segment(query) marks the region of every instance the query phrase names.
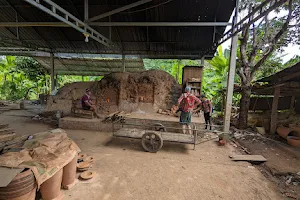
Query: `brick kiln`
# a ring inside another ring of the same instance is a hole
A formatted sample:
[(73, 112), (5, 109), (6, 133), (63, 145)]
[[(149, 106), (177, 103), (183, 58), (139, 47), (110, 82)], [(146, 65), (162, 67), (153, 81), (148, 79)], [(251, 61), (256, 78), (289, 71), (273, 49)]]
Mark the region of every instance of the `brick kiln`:
[(56, 96), (52, 96), (49, 100), (47, 106), (46, 111), (61, 110), (66, 114), (70, 114), (72, 101), (78, 99), (84, 94), (85, 88), (91, 88), (93, 95), (93, 97), (96, 102), (99, 113), (105, 114), (117, 111), (122, 111), (131, 112), (139, 110), (147, 112), (157, 112), (158, 109), (168, 109), (175, 104), (181, 92), (181, 88), (179, 84), (177, 84), (174, 78), (166, 72), (159, 70), (151, 70), (137, 73), (113, 73), (106, 76), (99, 82), (79, 83), (71, 83), (61, 88)]

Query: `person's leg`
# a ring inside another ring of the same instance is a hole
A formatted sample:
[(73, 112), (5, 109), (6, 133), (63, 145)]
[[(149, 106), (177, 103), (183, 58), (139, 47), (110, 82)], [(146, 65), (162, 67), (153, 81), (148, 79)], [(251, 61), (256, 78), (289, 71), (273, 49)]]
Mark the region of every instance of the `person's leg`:
[(99, 116), (97, 112), (96, 111), (96, 106), (94, 105), (92, 105), (90, 109), (91, 110), (92, 110), (94, 114), (95, 114), (98, 119), (99, 117)]
[(208, 113), (208, 122), (210, 126), (210, 130), (212, 130), (212, 122), (211, 117)]
[(188, 133), (188, 134), (192, 135), (192, 131), (191, 124), (189, 124), (187, 125)]
[(182, 124), (182, 130), (183, 134), (186, 134), (186, 125), (184, 124)]
[(207, 113), (204, 113), (205, 123), (205, 128), (206, 130), (208, 126), (208, 122)]
[(187, 126), (188, 130), (188, 134), (192, 135), (191, 125), (192, 121), (192, 117), (193, 113), (191, 112), (188, 113), (188, 117), (187, 122), (188, 120)]

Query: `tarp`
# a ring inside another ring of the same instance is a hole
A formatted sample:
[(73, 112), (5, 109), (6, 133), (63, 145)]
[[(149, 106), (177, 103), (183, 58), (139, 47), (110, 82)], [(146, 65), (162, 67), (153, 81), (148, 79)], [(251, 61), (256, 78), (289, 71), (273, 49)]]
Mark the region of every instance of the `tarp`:
[(4, 154), (0, 156), (0, 166), (4, 167), (15, 168), (30, 168), (33, 172), (35, 176), (37, 183), (38, 187), (45, 181), (50, 178), (58, 171), (66, 165), (80, 152), (80, 148), (69, 138), (64, 130), (60, 129), (56, 129), (36, 134), (32, 139), (26, 141), (23, 146), (24, 149), (19, 152), (9, 152)]

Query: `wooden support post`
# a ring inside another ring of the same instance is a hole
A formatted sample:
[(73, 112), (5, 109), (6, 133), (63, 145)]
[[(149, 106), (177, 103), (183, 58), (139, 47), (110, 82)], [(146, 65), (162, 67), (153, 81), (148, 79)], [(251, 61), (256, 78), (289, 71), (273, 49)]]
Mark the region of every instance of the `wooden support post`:
[(126, 71), (125, 60), (125, 55), (123, 53), (122, 58), (122, 71), (125, 72)]
[(179, 83), (179, 79), (180, 69), (181, 60), (177, 60), (178, 64), (177, 68), (176, 81), (178, 83)]
[(275, 134), (277, 126), (277, 112), (279, 99), (280, 93), (280, 86), (275, 86), (274, 91), (274, 95), (272, 104), (271, 117), (270, 128), (270, 132), (271, 134)]
[(54, 57), (53, 53), (50, 53), (50, 60), (51, 74), (51, 92), (55, 90), (55, 79), (54, 75), (55, 71), (54, 66)]
[(290, 113), (292, 113), (294, 109), (295, 103), (295, 96), (292, 96), (291, 98), (290, 109)]
[(58, 86), (59, 88), (59, 83), (58, 74), (56, 74), (55, 77), (55, 90)]
[(231, 50), (230, 61), (230, 65), (228, 75), (227, 85), (226, 98), (225, 110), (224, 117), (224, 124), (223, 131), (228, 134), (230, 127), (231, 114), (233, 97), (234, 83), (234, 79), (236, 71), (236, 61), (237, 51), (238, 35), (234, 35), (232, 39)]
[(201, 66), (204, 66), (205, 60), (205, 58), (204, 55), (201, 59), (201, 64), (200, 62)]
[[(226, 96), (226, 100), (224, 116), (224, 123), (223, 132), (228, 133), (229, 133), (230, 127), (231, 114), (233, 97), (234, 83), (234, 79), (236, 71), (236, 59), (237, 55), (238, 39), (238, 35), (237, 33), (232, 37), (231, 42), (230, 62), (230, 63), (229, 67), (227, 85)], [(233, 18), (233, 27), (237, 22), (238, 14), (239, 0), (236, 0), (236, 3), (235, 14)], [(233, 32), (235, 31), (233, 30), (232, 30)]]

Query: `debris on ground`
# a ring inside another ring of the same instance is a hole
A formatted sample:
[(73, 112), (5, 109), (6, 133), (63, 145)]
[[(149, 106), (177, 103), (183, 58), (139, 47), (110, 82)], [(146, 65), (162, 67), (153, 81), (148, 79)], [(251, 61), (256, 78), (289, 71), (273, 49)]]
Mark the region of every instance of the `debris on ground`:
[(286, 196), (293, 199), (297, 199), (297, 196), (293, 194), (289, 193), (285, 193)]
[(105, 119), (101, 122), (112, 122), (110, 123), (123, 121), (125, 120), (124, 116), (127, 114), (123, 111), (117, 111), (119, 112), (115, 112), (110, 114), (105, 117)]
[(0, 124), (0, 151), (3, 153), (4, 148), (6, 145), (8, 143), (16, 137), (15, 131), (13, 129), (9, 128), (9, 125), (7, 124)]
[[(38, 121), (42, 121), (43, 123), (50, 124), (56, 126), (58, 125), (57, 111), (46, 111), (41, 113), (37, 115), (36, 114), (33, 118), (32, 116), (32, 120)], [(60, 113), (61, 116), (59, 117), (63, 117), (64, 116), (63, 113)]]
[(178, 107), (175, 105), (174, 104), (171, 108), (171, 109), (164, 110), (160, 109), (158, 109), (157, 113), (167, 115), (174, 116), (178, 117), (176, 116), (180, 116), (176, 113), (178, 113)]
[(8, 106), (6, 103), (2, 102), (0, 102), (0, 107), (4, 107)]

